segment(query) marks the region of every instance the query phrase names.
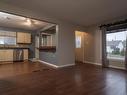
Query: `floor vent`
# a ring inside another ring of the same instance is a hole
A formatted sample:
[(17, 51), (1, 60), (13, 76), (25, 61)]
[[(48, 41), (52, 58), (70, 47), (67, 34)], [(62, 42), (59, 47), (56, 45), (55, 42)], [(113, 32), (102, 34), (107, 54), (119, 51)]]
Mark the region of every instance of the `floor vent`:
[(37, 72), (50, 70), (51, 69), (45, 68), (41, 70), (35, 70), (31, 72)]
[(40, 72), (42, 70), (33, 70), (35, 71), (31, 71), (34, 72)]
[(42, 69), (45, 71), (49, 70), (51, 69), (46, 68)]

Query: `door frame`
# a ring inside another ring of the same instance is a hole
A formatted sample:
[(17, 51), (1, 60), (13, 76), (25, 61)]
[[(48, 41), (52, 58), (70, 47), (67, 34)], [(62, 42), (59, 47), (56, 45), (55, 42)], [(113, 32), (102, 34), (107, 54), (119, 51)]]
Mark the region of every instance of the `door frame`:
[[(77, 31), (76, 29), (75, 34), (75, 62), (79, 62), (84, 63), (84, 44), (85, 46), (84, 41), (85, 41), (84, 38), (84, 32), (80, 31)], [(81, 35), (81, 48), (76, 48), (76, 37), (77, 35)], [(76, 59), (77, 55), (76, 51), (77, 51), (76, 49), (81, 49), (83, 50), (79, 50), (79, 53), (81, 53), (79, 56), (83, 57), (78, 60), (77, 61), (77, 57)]]

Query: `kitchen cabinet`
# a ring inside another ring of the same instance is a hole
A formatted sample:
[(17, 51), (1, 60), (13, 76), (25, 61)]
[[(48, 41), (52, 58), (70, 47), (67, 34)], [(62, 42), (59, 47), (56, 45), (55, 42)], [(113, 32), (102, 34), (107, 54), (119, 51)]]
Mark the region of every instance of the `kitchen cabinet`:
[(29, 33), (18, 32), (17, 35), (17, 43), (21, 44), (25, 43), (23, 44), (30, 44), (31, 42), (31, 34)]
[(0, 61), (4, 61), (5, 55), (5, 51), (4, 50), (0, 50)]
[[(2, 49), (0, 50), (0, 62), (13, 62), (14, 61), (14, 56), (16, 56), (16, 55), (14, 55), (15, 54), (14, 51), (15, 51), (15, 49)], [(29, 49), (22, 49), (23, 50), (23, 60), (28, 60), (29, 57)], [(16, 60), (15, 61), (16, 61)], [(1, 64), (1, 63), (0, 63)], [(3, 63), (2, 64), (3, 64)]]
[(25, 33), (24, 37), (25, 41), (25, 43), (31, 43), (31, 34), (29, 33)]
[(28, 60), (28, 56), (29, 54), (28, 49), (25, 49), (23, 50), (24, 60)]
[(17, 34), (17, 43), (24, 43), (24, 33), (20, 32), (18, 33)]
[(6, 50), (0, 50), (0, 61), (13, 61), (13, 50), (8, 50), (10, 49)]
[(5, 59), (3, 60), (9, 61), (13, 61), (13, 50), (5, 50)]

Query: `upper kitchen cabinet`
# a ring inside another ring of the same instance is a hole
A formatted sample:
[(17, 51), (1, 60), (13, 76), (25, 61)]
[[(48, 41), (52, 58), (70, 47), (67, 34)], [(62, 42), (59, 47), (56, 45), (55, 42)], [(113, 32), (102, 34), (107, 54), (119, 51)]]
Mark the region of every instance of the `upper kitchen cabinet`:
[(17, 43), (20, 44), (30, 44), (31, 42), (31, 34), (29, 33), (18, 32), (17, 35)]
[(25, 35), (24, 39), (25, 37), (25, 43), (31, 43), (31, 33), (25, 33), (24, 37)]

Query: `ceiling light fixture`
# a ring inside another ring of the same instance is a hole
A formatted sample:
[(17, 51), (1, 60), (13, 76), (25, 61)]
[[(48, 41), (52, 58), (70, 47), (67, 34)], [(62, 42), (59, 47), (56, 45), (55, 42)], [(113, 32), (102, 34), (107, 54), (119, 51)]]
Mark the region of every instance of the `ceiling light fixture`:
[(32, 23), (31, 19), (27, 18), (26, 21), (27, 25), (31, 26), (32, 24)]

